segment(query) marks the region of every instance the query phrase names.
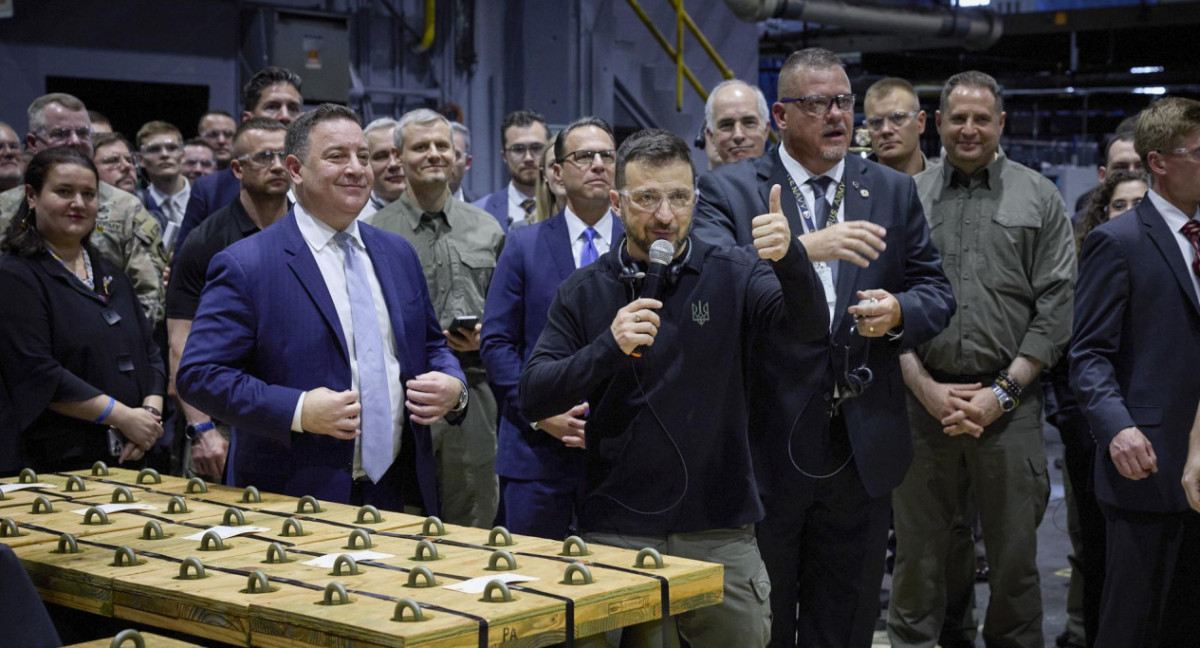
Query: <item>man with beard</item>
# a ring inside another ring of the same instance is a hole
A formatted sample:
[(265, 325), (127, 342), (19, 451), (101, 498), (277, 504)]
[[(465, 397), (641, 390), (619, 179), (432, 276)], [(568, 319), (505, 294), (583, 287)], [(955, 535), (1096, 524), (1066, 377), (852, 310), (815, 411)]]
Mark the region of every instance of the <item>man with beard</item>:
[(528, 218), (532, 214), (536, 205), (535, 191), (542, 155), (549, 139), (549, 130), (542, 114), (527, 110), (519, 110), (507, 115), (501, 124), (502, 146), (501, 156), (509, 172), (510, 182), (503, 188), (473, 203), (495, 217), (505, 232), (512, 223)]
[(900, 352), (935, 336), (947, 323), (956, 306), (911, 177), (847, 153), (852, 132), (855, 96), (840, 60), (829, 50), (811, 48), (792, 54), (783, 66), (774, 114), (781, 136), (781, 147), (749, 164), (727, 165), (701, 177), (697, 235), (718, 244), (752, 244), (754, 214), (766, 213), (771, 186), (785, 186), (783, 210), (822, 283), (831, 328), (820, 342), (786, 341), (774, 351), (789, 361), (764, 368), (755, 391), (764, 401), (756, 408), (755, 470), (767, 512), (757, 534), (772, 581), (773, 646), (870, 646), (879, 609), (879, 592), (883, 575), (891, 491), (902, 481), (912, 455), (899, 364)]
[(452, 198), (447, 184), (454, 155), (450, 125), (446, 117), (425, 108), (406, 113), (395, 126), (395, 144), (401, 153), (407, 184), (403, 195), (368, 219), (372, 225), (405, 238), (417, 250), (442, 332), (467, 376), (472, 405), (459, 426), (441, 421), (430, 426), (442, 503), (442, 519), (451, 523), (486, 528), (492, 527), (498, 507), (498, 485), (495, 473), (497, 402), (486, 382), (486, 376), (479, 353), (480, 324), (455, 326), (456, 318), (469, 317), (476, 323), (483, 315), (485, 299), (504, 239), (503, 231), (486, 212)]
[[(794, 240), (780, 207), (780, 186), (773, 187), (770, 212), (753, 219), (754, 250), (716, 247), (689, 234), (695, 198), (695, 173), (688, 145), (669, 131), (654, 129), (632, 134), (618, 150), (611, 206), (620, 212), (627, 237), (597, 261), (577, 271), (562, 284), (520, 384), (521, 411), (526, 420), (539, 420), (566, 412), (582, 401), (589, 404), (585, 494), (579, 524), (588, 540), (630, 548), (652, 547), (664, 554), (721, 562), (724, 566), (724, 597), (717, 606), (626, 629), (624, 640), (638, 646), (676, 627), (692, 647), (764, 647), (770, 635), (769, 581), (754, 538), (754, 525), (763, 515), (751, 463), (747, 380), (771, 359), (750, 353), (758, 338), (788, 335), (820, 341), (827, 333), (827, 316), (819, 281), (802, 247)], [(657, 297), (645, 296), (635, 273), (650, 271), (651, 246), (668, 242)]]
[(136, 161), (132, 152), (132, 147), (124, 137), (117, 133), (101, 133), (93, 136), (93, 145), (94, 149), (93, 160), (99, 172), (100, 180), (133, 194), (137, 190)]
[(6, 191), (21, 184), (24, 167), (20, 140), (14, 130), (6, 123), (0, 121), (0, 191)]

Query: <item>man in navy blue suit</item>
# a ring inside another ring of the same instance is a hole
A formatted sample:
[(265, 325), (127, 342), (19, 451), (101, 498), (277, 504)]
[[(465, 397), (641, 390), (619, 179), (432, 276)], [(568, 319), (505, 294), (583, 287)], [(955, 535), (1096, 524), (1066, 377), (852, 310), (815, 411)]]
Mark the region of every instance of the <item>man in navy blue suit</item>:
[(286, 494), (402, 510), (406, 483), (419, 485), (421, 501), (430, 514), (438, 511), (428, 425), (448, 414), (466, 409), (466, 379), (446, 343), (433, 311), (417, 254), (404, 239), (356, 222), (373, 184), (366, 143), (355, 112), (327, 103), (293, 122), (286, 137), (286, 164), (298, 200), (291, 213), (270, 229), (232, 245), (214, 257), (177, 377), (178, 392), (189, 403), (234, 426), (233, 483)]
[(901, 482), (914, 452), (905, 417), (904, 391), (898, 359), (901, 352), (933, 337), (945, 327), (956, 307), (911, 177), (846, 153), (853, 130), (854, 96), (840, 60), (828, 50), (813, 48), (792, 54), (780, 72), (780, 99), (773, 108), (783, 144), (773, 153), (720, 168), (701, 177), (696, 234), (716, 244), (751, 244), (751, 219), (766, 212), (772, 186), (782, 187), (784, 212), (822, 280), (832, 325), (829, 336), (818, 341), (781, 343), (772, 353), (788, 360), (764, 366), (758, 375), (754, 448), (755, 472), (767, 514), (758, 527), (758, 541), (772, 581), (773, 646), (869, 646), (878, 614), (892, 489)]
[(624, 233), (620, 222), (610, 211), (609, 196), (614, 174), (614, 139), (609, 125), (601, 119), (587, 116), (568, 125), (559, 139), (564, 142), (562, 161), (555, 166), (567, 190), (567, 208), (545, 222), (510, 230), (494, 275), (484, 311), (481, 352), (501, 413), (496, 470), (501, 479), (505, 524), (512, 532), (554, 539), (565, 538), (578, 506), (584, 481), (583, 447), (585, 443), (587, 403), (578, 404), (568, 411), (539, 421), (529, 421), (519, 412), (518, 382), (545, 324), (559, 284), (578, 268), (589, 264), (608, 251)]
[(471, 204), (492, 214), (507, 233), (510, 224), (526, 219), (532, 214), (536, 203), (535, 195), (536, 183), (542, 160), (542, 155), (549, 139), (549, 130), (542, 115), (534, 111), (518, 110), (505, 116), (501, 128), (502, 144), (501, 157), (509, 171), (510, 182), (499, 190)]
[[(283, 68), (270, 66), (256, 73), (244, 86), (242, 92), (242, 121), (255, 117), (264, 117), (278, 120), (287, 126), (302, 112), (301, 80), (299, 76)], [(235, 201), (240, 193), (240, 184), (230, 169), (226, 168), (202, 178), (193, 185), (182, 224), (175, 242), (175, 251), (179, 250), (190, 231), (211, 214)]]
[(1084, 242), (1076, 291), (1075, 333), (1070, 352), (1071, 383), (1098, 443), (1095, 470), (1096, 495), (1107, 522), (1107, 563), (1096, 647), (1195, 646), (1200, 643), (1200, 619), (1195, 608), (1200, 592), (1200, 516), (1191, 511), (1181, 483), (1200, 383), (1190, 377), (1200, 364), (1200, 275), (1198, 207), (1200, 203), (1200, 101), (1167, 97), (1141, 112), (1134, 130), (1135, 147), (1152, 179), (1151, 189), (1132, 214), (1120, 216), (1094, 230)]

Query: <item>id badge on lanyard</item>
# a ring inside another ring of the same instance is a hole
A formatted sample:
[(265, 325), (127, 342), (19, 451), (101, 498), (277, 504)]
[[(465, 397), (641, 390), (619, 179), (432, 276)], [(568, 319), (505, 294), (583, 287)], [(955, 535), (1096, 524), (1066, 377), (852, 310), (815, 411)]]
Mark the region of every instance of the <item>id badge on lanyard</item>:
[[(836, 290), (832, 262), (813, 262), (814, 266), (822, 283), (827, 302), (829, 314), (830, 327), (834, 319), (834, 312), (836, 305)], [(803, 195), (789, 174), (789, 183), (804, 225), (809, 233), (814, 232), (818, 229), (812, 214), (808, 207)], [(844, 197), (844, 183), (839, 183), (835, 195), (834, 200), (829, 213), (828, 222), (823, 225), (827, 227), (836, 223), (837, 215)]]

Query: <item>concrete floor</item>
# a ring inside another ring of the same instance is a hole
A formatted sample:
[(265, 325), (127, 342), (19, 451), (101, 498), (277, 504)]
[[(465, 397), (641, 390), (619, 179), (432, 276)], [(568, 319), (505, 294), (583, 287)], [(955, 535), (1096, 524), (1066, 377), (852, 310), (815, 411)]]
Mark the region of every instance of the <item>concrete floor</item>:
[[(1063, 492), (1063, 471), (1055, 464), (1062, 455), (1062, 446), (1058, 432), (1053, 426), (1046, 424), (1045, 434), (1046, 450), (1052, 489), (1049, 503), (1041, 525), (1038, 530), (1038, 563), (1040, 572), (1043, 604), (1043, 628), (1046, 648), (1055, 648), (1055, 638), (1064, 630), (1066, 622), (1066, 604), (1070, 567), (1067, 557), (1071, 550), (1067, 529), (1067, 513)], [(978, 583), (976, 587), (977, 609), (976, 616), (981, 627), (989, 595), (987, 583)], [(875, 636), (874, 646), (890, 646), (885, 631), (878, 631)], [(890, 587), (890, 576), (885, 576), (884, 588)], [(976, 645), (982, 647), (983, 641), (981, 636), (976, 639)], [(885, 612), (880, 618), (881, 624), (886, 618)], [(876, 628), (884, 628), (879, 623)]]

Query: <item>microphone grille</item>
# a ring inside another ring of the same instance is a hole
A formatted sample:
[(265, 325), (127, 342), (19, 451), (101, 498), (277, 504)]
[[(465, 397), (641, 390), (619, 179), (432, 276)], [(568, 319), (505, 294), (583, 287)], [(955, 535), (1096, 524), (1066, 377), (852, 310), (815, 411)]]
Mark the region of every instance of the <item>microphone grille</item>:
[(675, 250), (674, 245), (669, 241), (658, 239), (653, 242), (649, 251), (649, 258), (652, 263), (664, 265), (669, 265), (674, 256)]

